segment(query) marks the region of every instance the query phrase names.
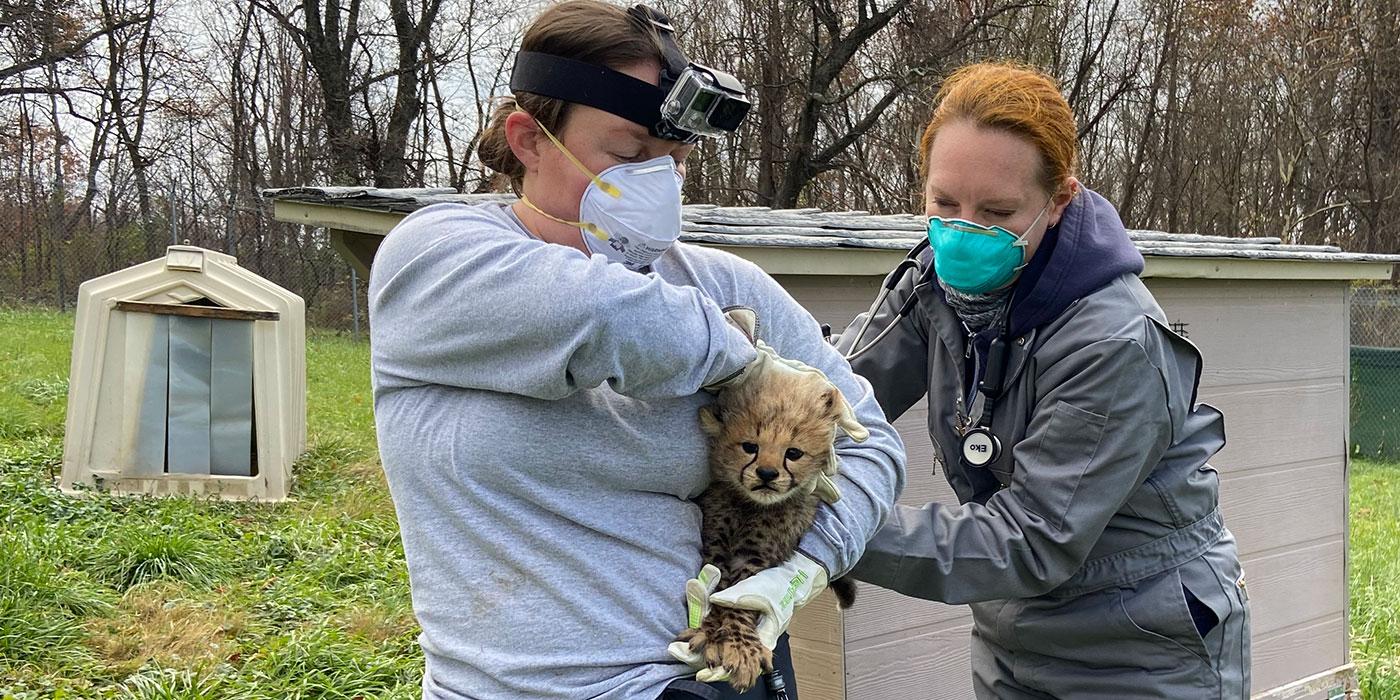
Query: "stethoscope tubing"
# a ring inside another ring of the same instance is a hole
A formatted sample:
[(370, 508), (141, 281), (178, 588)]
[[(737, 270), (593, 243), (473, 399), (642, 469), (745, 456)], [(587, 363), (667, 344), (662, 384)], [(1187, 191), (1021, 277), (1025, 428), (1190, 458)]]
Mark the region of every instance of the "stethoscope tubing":
[(887, 276), (876, 298), (869, 309), (851, 344), (851, 350), (844, 356), (848, 362), (854, 360), (874, 347), (889, 334), (912, 309), (917, 302), (917, 293), (911, 293), (894, 316), (874, 339), (862, 346), (858, 345), (869, 328), (878, 309), (883, 305), (889, 294), (903, 279), (909, 269), (919, 269), (918, 256), (931, 245), (928, 240), (923, 240), (911, 250)]
[[(917, 292), (912, 292), (882, 330), (870, 342), (860, 345), (861, 341), (868, 330), (876, 313), (883, 305), (891, 291), (898, 286), (910, 269), (918, 269), (918, 257), (924, 248), (929, 246), (929, 241), (922, 241), (889, 273), (851, 343), (851, 350), (844, 356), (848, 362), (853, 361), (880, 343), (914, 307), (918, 299)], [(985, 397), (985, 403), (977, 424), (969, 433), (978, 432), (985, 433), (990, 439), (993, 450), (986, 462), (997, 460), (1000, 450), (1000, 441), (990, 428), (993, 406), (1004, 390), (1004, 382), (1005, 344), (1010, 332), (1010, 309), (1003, 314), (1001, 330), (996, 342), (1003, 346), (992, 349), (983, 381), (979, 383), (978, 390)], [(996, 386), (987, 386), (993, 380)], [(971, 465), (979, 468), (982, 464)]]

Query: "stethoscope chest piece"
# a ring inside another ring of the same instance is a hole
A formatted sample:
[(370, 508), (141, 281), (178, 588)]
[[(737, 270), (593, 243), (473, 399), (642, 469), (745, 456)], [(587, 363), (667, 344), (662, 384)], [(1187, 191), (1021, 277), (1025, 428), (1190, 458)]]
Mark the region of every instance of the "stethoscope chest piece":
[(999, 439), (986, 427), (978, 426), (970, 429), (963, 435), (960, 443), (962, 460), (966, 465), (979, 468), (984, 467), (999, 458), (1001, 447)]

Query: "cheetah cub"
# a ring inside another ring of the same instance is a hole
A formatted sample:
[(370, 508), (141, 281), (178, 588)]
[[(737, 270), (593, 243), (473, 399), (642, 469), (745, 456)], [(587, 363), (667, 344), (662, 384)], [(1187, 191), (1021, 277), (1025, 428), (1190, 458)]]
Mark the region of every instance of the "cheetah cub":
[[(763, 570), (781, 564), (793, 554), (799, 540), (812, 524), (820, 498), (813, 490), (830, 457), (840, 397), (835, 388), (820, 389), (812, 383), (777, 374), (719, 393), (716, 402), (700, 410), (700, 423), (709, 440), (711, 484), (698, 500), (702, 513), (702, 559), (721, 568), (720, 590)], [(722, 666), (730, 671), (730, 684), (741, 693), (753, 686), (762, 673), (773, 669), (771, 652), (762, 645), (756, 632), (758, 612), (714, 605), (698, 630), (688, 629), (679, 636), (712, 667)], [(843, 609), (854, 600), (854, 582), (840, 578), (829, 583)]]

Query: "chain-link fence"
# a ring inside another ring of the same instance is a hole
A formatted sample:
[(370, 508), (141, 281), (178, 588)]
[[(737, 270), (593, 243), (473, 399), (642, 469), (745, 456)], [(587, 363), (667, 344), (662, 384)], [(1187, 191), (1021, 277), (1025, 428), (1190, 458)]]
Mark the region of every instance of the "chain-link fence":
[(235, 255), (241, 266), (303, 297), (309, 326), (364, 333), (366, 280), (356, 277), (347, 263), (331, 247), (325, 230), (273, 221), (270, 204), (260, 200), (225, 203), (197, 203), (173, 189), (168, 197), (153, 198), (146, 212), (130, 206), (105, 210), (94, 203), (57, 206), (38, 198), (0, 201), (0, 302), (41, 306), (71, 311), (81, 282), (163, 256), (171, 243), (189, 244)]
[(1400, 459), (1400, 286), (1358, 286), (1354, 289), (1351, 311), (1351, 439), (1354, 455), (1387, 459)]

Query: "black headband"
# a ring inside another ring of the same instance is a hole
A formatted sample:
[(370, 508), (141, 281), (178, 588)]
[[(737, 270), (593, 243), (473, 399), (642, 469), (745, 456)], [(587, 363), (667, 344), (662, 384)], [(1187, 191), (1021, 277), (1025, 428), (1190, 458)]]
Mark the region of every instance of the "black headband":
[(661, 120), (660, 106), (665, 96), (660, 87), (602, 66), (544, 53), (521, 51), (517, 55), (510, 82), (511, 92), (529, 92), (543, 96), (593, 107), (619, 116), (654, 131)]
[(661, 48), (664, 63), (660, 76), (660, 86), (663, 91), (669, 91), (686, 67), (690, 65), (690, 61), (681, 50), (675, 38), (675, 32), (672, 21), (667, 15), (652, 7), (639, 3), (628, 10), (629, 15), (642, 23), (642, 25), (655, 33)]
[(661, 115), (661, 105), (681, 74), (691, 64), (676, 42), (672, 20), (662, 12), (646, 5), (638, 4), (628, 9), (628, 16), (641, 27), (655, 33), (661, 50), (663, 66), (658, 77), (658, 86), (603, 66), (544, 53), (523, 51), (517, 54), (510, 82), (511, 92), (526, 92), (593, 107), (621, 117), (647, 128), (650, 134), (659, 138), (689, 142), (696, 141), (698, 135), (665, 123)]

